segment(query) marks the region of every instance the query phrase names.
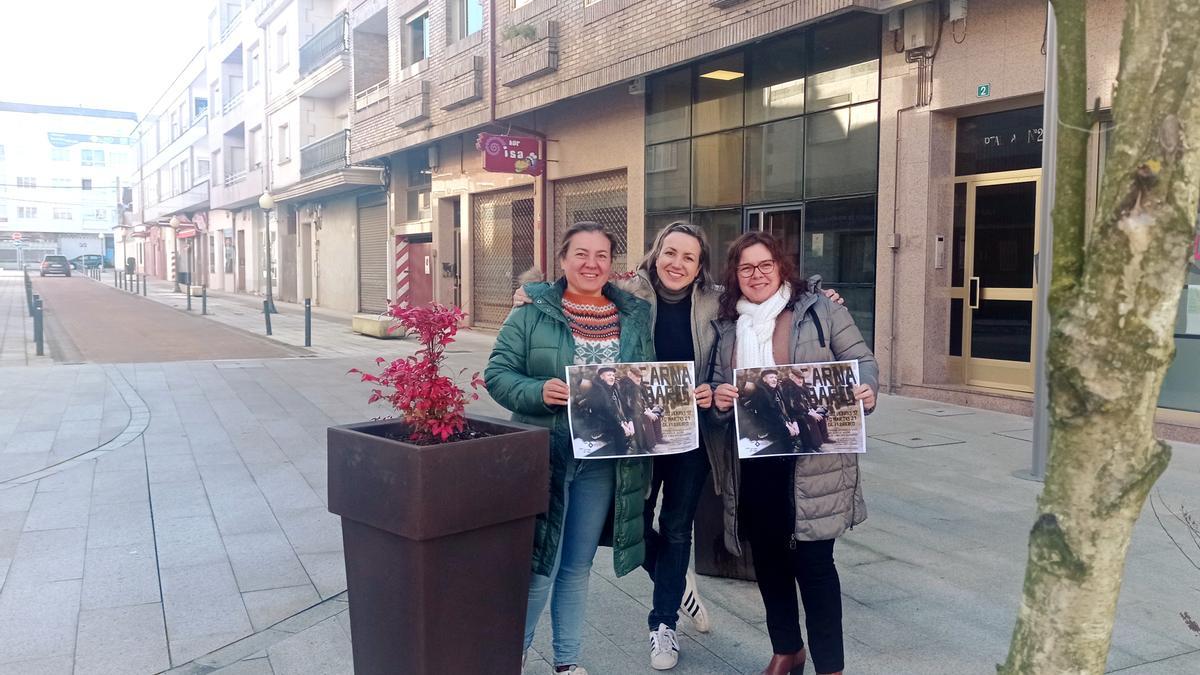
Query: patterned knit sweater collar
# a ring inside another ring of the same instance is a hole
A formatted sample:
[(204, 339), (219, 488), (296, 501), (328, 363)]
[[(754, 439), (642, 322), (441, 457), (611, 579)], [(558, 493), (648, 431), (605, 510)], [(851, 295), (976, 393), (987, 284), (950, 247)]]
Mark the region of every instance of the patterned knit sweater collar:
[(576, 347), (575, 362), (581, 364), (615, 363), (619, 353), (620, 327), (618, 309), (612, 301), (603, 296), (585, 296), (565, 291), (562, 298), (563, 311), (575, 339)]

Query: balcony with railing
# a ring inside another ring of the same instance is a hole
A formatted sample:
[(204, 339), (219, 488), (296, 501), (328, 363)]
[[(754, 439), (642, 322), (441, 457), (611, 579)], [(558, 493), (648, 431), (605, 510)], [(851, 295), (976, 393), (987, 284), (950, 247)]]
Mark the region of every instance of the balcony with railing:
[(227, 170), (222, 181), (212, 183), (210, 193), (210, 208), (223, 209), (238, 208), (249, 205), (255, 202), (261, 194), (264, 188), (262, 167), (256, 167), (248, 170), (240, 169), (235, 172)]
[(301, 162), (300, 166), (301, 178), (306, 179), (330, 171), (349, 167), (350, 137), (350, 130), (344, 129), (331, 135), (311, 143), (301, 148), (300, 153)]
[(377, 103), (388, 100), (389, 96), (389, 80), (385, 79), (373, 85), (356, 93), (354, 101), (354, 107), (356, 112), (360, 112), (365, 110)]
[(299, 74), (302, 79), (310, 74), (339, 54), (349, 54), (350, 44), (349, 21), (347, 12), (342, 12), (336, 18), (300, 47), (299, 54)]

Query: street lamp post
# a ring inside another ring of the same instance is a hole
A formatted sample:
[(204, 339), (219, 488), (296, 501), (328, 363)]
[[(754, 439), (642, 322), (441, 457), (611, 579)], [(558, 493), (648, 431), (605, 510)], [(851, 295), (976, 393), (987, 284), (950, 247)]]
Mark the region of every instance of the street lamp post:
[(178, 239), (178, 228), (181, 222), (177, 216), (172, 216), (169, 222), (172, 231), (173, 249), (172, 268), (174, 284), (174, 293), (180, 293), (179, 278)]
[(259, 205), (264, 213), (265, 242), (266, 254), (266, 301), (268, 313), (277, 313), (273, 300), (272, 285), (272, 278), (270, 213), (274, 206), (274, 200), (268, 189), (259, 197)]

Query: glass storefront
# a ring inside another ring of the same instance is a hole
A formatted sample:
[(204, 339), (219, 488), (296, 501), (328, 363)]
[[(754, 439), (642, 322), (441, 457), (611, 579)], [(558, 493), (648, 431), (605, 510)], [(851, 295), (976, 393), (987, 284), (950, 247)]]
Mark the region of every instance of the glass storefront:
[(781, 236), (798, 258), (805, 275), (820, 274), (825, 285), (839, 290), (868, 341), (873, 341), (874, 312), (880, 27), (877, 15), (852, 15), (727, 53), (650, 78), (646, 98), (646, 244), (649, 248), (658, 229), (675, 220), (690, 220), (705, 230), (714, 249), (714, 274), (721, 276), (728, 243), (748, 229), (764, 229)]

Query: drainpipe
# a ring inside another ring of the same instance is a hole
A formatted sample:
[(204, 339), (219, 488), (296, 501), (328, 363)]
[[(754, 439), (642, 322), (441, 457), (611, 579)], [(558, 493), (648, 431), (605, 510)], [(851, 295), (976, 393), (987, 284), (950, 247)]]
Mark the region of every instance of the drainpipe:
[[(548, 274), (546, 230), (548, 203), (548, 185), (547, 138), (543, 132), (507, 124), (508, 129), (518, 131), (536, 137), (539, 142), (539, 153), (545, 166), (541, 175), (535, 177), (535, 194), (538, 200), (537, 216), (534, 225), (534, 240), (537, 267), (544, 277)], [(497, 0), (489, 0), (489, 121), (489, 126), (498, 126), (496, 113), (497, 99)]]
[(897, 364), (896, 346), (897, 342), (897, 293), (900, 240), (897, 223), (898, 223), (899, 167), (901, 160), (901, 124), (904, 113), (922, 106), (918, 103), (897, 110), (895, 130), (894, 149), (893, 210), (889, 246), (891, 250), (891, 293), (888, 378), (888, 394), (894, 394), (899, 390), (896, 382)]

